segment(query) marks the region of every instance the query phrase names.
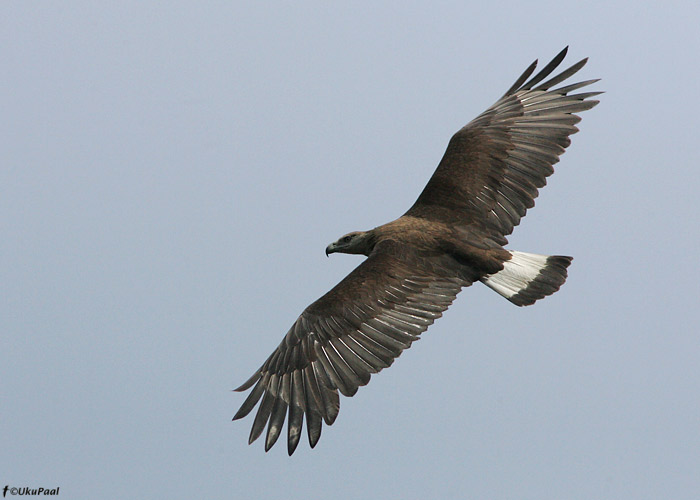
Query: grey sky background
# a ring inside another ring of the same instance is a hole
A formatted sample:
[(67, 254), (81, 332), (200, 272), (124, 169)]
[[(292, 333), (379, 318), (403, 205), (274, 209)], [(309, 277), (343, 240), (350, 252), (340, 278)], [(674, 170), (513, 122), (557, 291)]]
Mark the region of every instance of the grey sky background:
[[(696, 2), (490, 2), (360, 2), (330, 5), (326, 2), (15, 2), (0, 6), (0, 485), (61, 487), (61, 498), (270, 498), (696, 499), (700, 490), (700, 258), (699, 173), (700, 5)], [(447, 314), (392, 366), (351, 399), (342, 398), (340, 416), (311, 451), (305, 437), (291, 460), (282, 441), (265, 455), (261, 442), (246, 446), (252, 419), (229, 421), (245, 397), (232, 391), (263, 362), (301, 311), (360, 262), (358, 256), (324, 256), (324, 246), (350, 230), (368, 229), (398, 217), (412, 204), (439, 161), (451, 135), (500, 97), (532, 60), (547, 61), (569, 44), (568, 64), (591, 57), (576, 79), (600, 78), (601, 105), (583, 114), (579, 132), (531, 211), (512, 235), (510, 249), (575, 256), (568, 281), (559, 293), (529, 308), (518, 308), (479, 284), (465, 290)]]

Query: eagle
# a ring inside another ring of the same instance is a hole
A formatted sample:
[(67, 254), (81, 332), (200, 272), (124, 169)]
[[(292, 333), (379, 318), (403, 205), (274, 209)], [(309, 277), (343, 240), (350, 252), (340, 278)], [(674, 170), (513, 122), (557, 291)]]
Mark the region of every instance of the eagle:
[(364, 254), (367, 258), (337, 285), (304, 310), (266, 361), (236, 392), (253, 388), (232, 420), (245, 417), (260, 403), (251, 428), (249, 444), (258, 439), (267, 426), (265, 452), (277, 442), (287, 418), (287, 444), (289, 456), (297, 449), (305, 419), (309, 444), (313, 449), (321, 436), (322, 423), (333, 424), (339, 412), (339, 393), (349, 398), (370, 381), (372, 375), (391, 365), (452, 303), (461, 289), (479, 281), (517, 306), (525, 306), (556, 292), (565, 281), (572, 257), (534, 254), (506, 249), (507, 237), (530, 208), (561, 155), (570, 144), (569, 136), (577, 132), (578, 113), (594, 107), (599, 101), (590, 99), (603, 92), (575, 92), (599, 80), (593, 79), (558, 87), (587, 63), (587, 57), (558, 74), (551, 76), (566, 56), (568, 46), (531, 79), (538, 62), (534, 61), (496, 103), (453, 135), (438, 166), (417, 200), (402, 217), (370, 230), (348, 233), (326, 247), (325, 253)]

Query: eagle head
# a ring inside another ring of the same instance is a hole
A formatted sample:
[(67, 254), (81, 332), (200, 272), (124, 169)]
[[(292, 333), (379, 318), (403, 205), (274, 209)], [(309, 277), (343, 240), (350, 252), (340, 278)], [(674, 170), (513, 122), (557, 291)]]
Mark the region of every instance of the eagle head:
[(327, 246), (325, 252), (327, 256), (333, 253), (362, 254), (367, 255), (371, 252), (373, 246), (372, 241), (373, 240), (371, 231), (355, 231), (347, 234)]

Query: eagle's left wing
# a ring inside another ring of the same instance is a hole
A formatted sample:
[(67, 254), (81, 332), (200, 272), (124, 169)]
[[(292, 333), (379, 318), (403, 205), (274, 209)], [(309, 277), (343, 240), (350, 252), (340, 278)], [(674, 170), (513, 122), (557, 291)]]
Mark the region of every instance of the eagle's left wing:
[(536, 67), (536, 60), (496, 103), (452, 136), (442, 160), (421, 194), (406, 215), (463, 225), (476, 229), (500, 245), (508, 243), (505, 237), (510, 234), (529, 208), (533, 207), (539, 189), (546, 185), (546, 178), (553, 173), (553, 166), (570, 143), (569, 136), (577, 132), (576, 124), (581, 119), (575, 114), (594, 107), (599, 101), (589, 99), (602, 92), (573, 92), (598, 80), (588, 80), (561, 87), (555, 87), (579, 71), (588, 60), (584, 59), (569, 68), (545, 81), (564, 59), (568, 49), (564, 49), (534, 77), (526, 81)]

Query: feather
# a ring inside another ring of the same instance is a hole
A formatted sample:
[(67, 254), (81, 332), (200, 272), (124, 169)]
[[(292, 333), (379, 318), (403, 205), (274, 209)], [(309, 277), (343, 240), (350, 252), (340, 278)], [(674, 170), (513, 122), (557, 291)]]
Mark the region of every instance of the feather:
[(303, 423), (304, 410), (295, 404), (289, 404), (288, 429), (288, 436), (287, 440), (288, 444), (288, 453), (290, 457), (293, 454), (298, 445), (302, 431)]

